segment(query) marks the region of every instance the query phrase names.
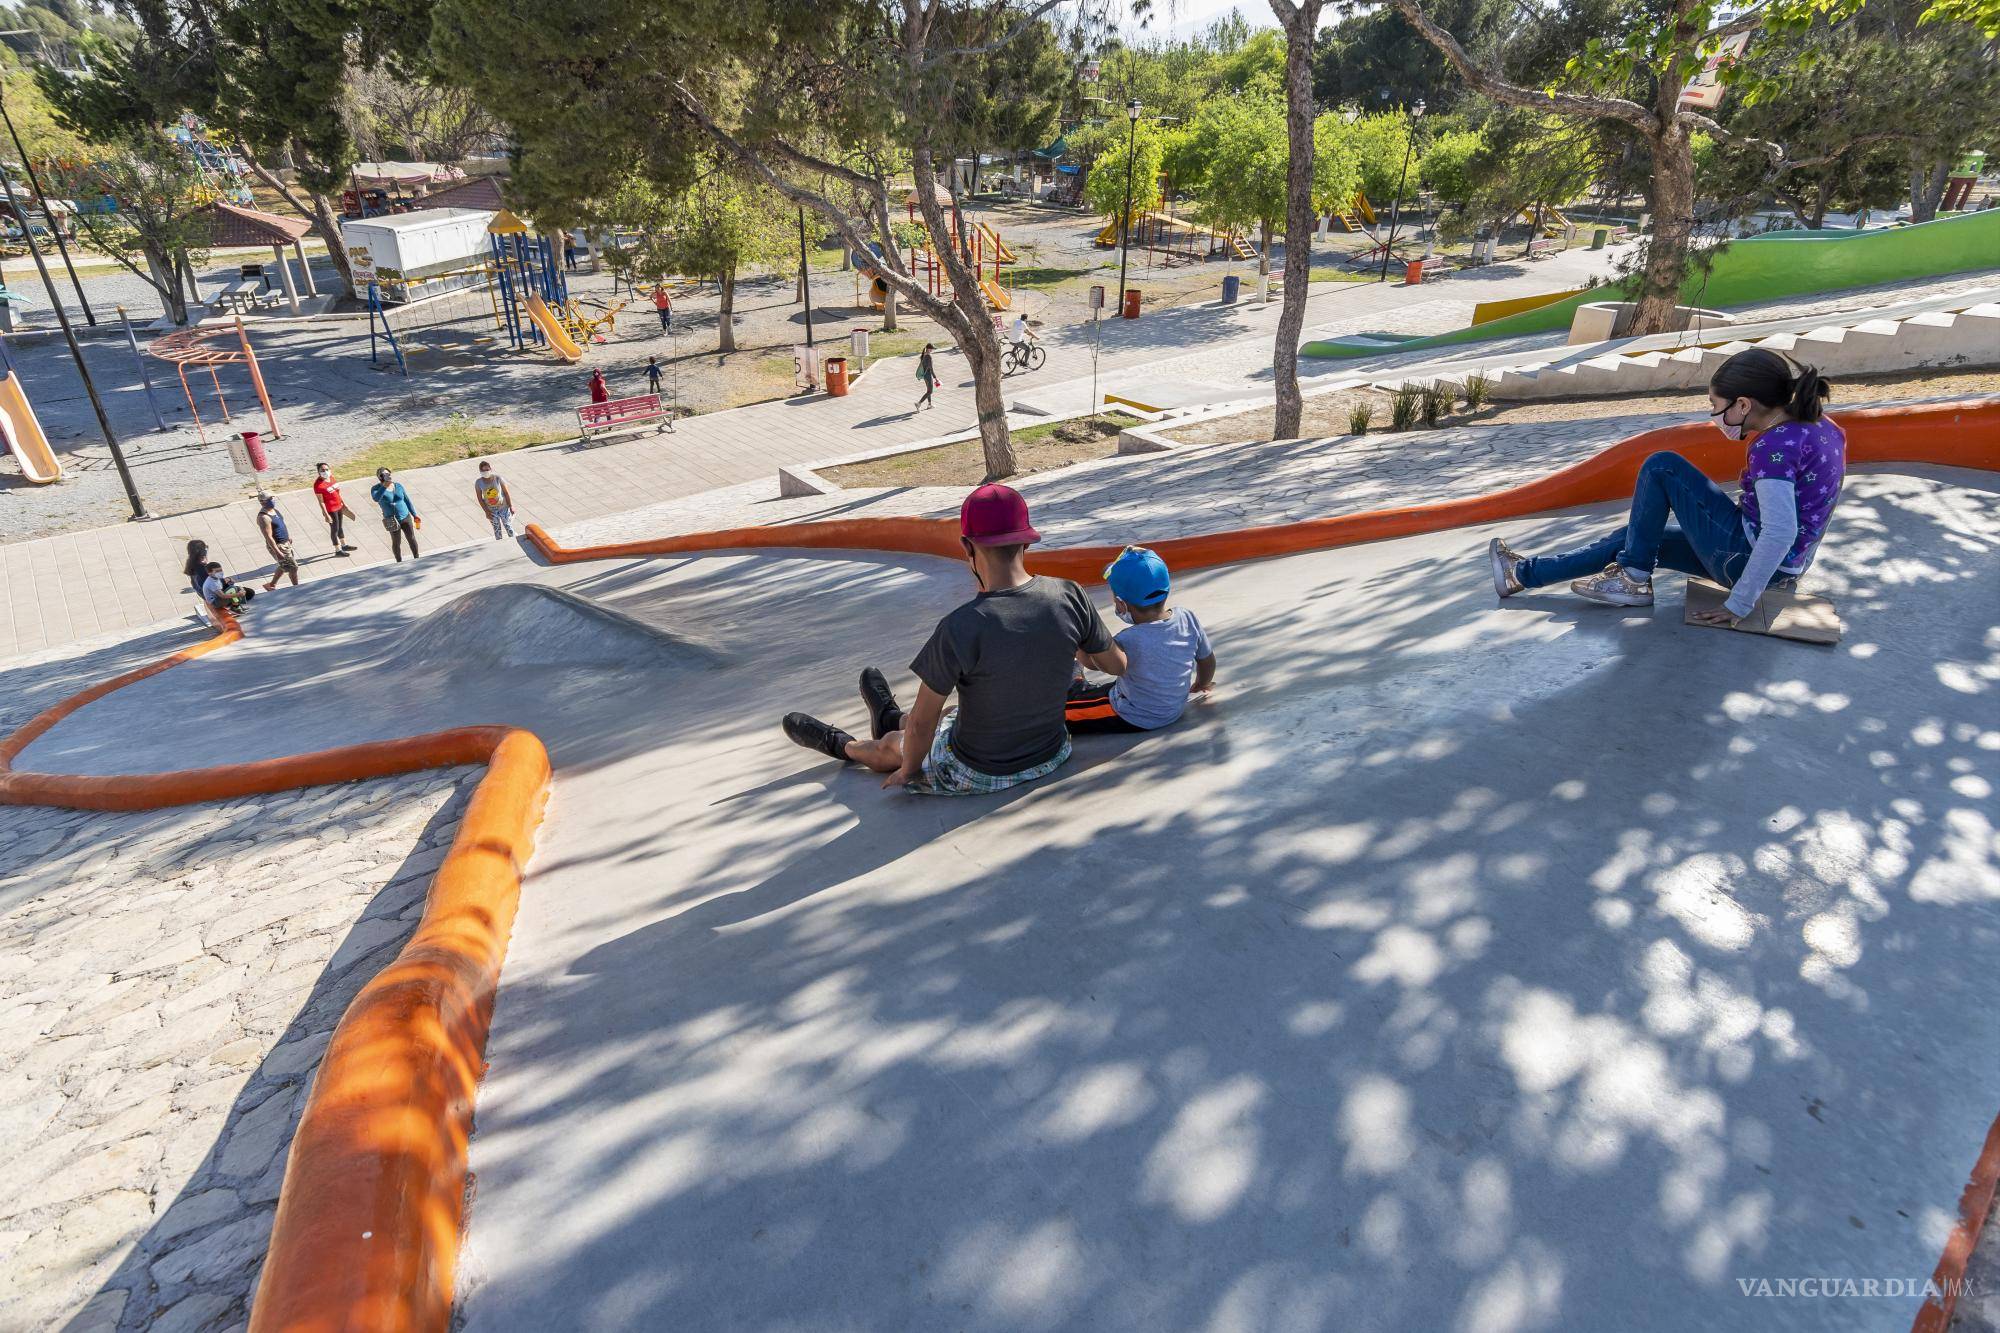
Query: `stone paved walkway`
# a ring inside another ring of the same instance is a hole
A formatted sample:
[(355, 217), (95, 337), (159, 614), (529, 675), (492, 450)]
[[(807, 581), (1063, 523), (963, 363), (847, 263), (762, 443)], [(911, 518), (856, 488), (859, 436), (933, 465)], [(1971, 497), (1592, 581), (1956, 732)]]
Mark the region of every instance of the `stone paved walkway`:
[(473, 770), (451, 770), (137, 815), (38, 809), (0, 809), (0, 1153), (10, 1164), (0, 1176), (0, 1328), (74, 1330), (239, 1328), (261, 1264), (298, 1110), (333, 1027), (356, 991), (402, 946), (421, 911), (428, 880), (454, 833)]
[[(1325, 439), (1200, 446), (1165, 453), (1112, 458), (1020, 479), (1038, 529), (1050, 546), (1149, 541), (1473, 495), (1520, 484), (1591, 456), (1629, 434), (1695, 418), (1686, 414), (1649, 414), (1617, 419), (1479, 426)], [(838, 518), (955, 515), (964, 495), (960, 487), (856, 488), (831, 496), (782, 499), (774, 483), (757, 482), (551, 529), (556, 541), (577, 547), (741, 526), (769, 526)]]

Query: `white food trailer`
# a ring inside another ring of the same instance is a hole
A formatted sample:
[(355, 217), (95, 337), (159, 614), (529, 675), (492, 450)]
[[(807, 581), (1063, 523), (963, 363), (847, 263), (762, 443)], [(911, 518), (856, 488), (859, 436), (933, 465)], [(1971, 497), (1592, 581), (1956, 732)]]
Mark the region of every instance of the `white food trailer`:
[(367, 284), (375, 282), (384, 302), (407, 303), (479, 283), (483, 280), (480, 269), (492, 256), (487, 227), (496, 214), (481, 209), (437, 208), (379, 217), (346, 220), (341, 225), (357, 290), (365, 292)]

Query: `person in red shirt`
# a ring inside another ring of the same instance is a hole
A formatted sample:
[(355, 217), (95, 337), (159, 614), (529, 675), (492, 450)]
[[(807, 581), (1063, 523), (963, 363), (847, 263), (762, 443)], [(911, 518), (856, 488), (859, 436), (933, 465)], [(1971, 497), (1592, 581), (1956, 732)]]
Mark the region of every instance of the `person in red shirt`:
[(336, 556), (346, 557), (357, 548), (344, 542), (344, 522), (349, 512), (338, 487), (331, 476), (329, 463), (319, 462), (316, 469), (317, 475), (312, 488), (318, 498), (328, 525)]
[(655, 285), (652, 297), (661, 325), (663, 332), (672, 333), (671, 312), (672, 308), (671, 297), (664, 285)]
[(601, 369), (594, 369), (590, 377), (588, 386), (591, 403), (603, 403), (608, 401), (610, 397), (607, 383)]

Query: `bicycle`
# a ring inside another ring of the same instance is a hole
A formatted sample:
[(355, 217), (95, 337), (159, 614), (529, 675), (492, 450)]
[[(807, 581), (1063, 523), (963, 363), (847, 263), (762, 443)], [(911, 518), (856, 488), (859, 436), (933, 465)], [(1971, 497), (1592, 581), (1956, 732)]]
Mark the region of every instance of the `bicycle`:
[(1033, 342), (1009, 343), (1003, 354), (1003, 375), (1010, 375), (1019, 370), (1035, 371), (1043, 367), (1046, 361), (1046, 351), (1040, 344)]

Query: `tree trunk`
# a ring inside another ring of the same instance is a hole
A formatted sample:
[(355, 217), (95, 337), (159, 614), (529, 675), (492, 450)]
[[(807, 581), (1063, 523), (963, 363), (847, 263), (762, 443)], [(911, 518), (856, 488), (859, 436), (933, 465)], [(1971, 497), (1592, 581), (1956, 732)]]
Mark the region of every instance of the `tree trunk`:
[(898, 292), (891, 286), (886, 293), (884, 304), (884, 321), (881, 331), (888, 332), (895, 332), (899, 330), (898, 317)]
[(930, 145), (920, 141), (912, 152), (913, 177), (919, 207), (933, 238), (949, 238), (933, 250), (934, 261), (942, 264), (951, 289), (946, 326), (965, 355), (973, 376), (980, 434), (988, 481), (1015, 475), (1018, 466), (1005, 416), (1000, 345), (977, 278), (957, 246), (957, 237), (936, 201), (936, 180)]
[(1268, 277), (1270, 270), (1270, 255), (1273, 232), (1270, 220), (1261, 220), (1259, 224), (1260, 243), (1258, 272), (1261, 277)]
[[(1319, 0), (1308, 0), (1285, 13), (1287, 39), (1285, 68), (1288, 156), (1284, 278), (1281, 311), (1274, 342), (1275, 437), (1295, 438), (1301, 430), (1302, 397), (1298, 381), (1298, 347), (1310, 289), (1311, 248), (1316, 219), (1313, 198), (1315, 108), (1312, 83), (1313, 38), (1320, 12)], [(1264, 259), (1267, 270), (1269, 248), (1267, 239)]]
[(278, 193), (302, 216), (311, 217), (341, 280), (346, 296), (357, 299), (359, 294), (353, 279), (345, 242), (340, 230), (340, 217), (329, 196), (317, 191), (306, 192), (304, 197), (269, 168), (265, 166), (240, 143), (239, 150), (254, 174), (269, 187)]
[[(1632, 336), (1668, 331), (1686, 272), (1693, 220), (1694, 163), (1687, 131), (1678, 124), (1669, 103), (1665, 130), (1651, 136), (1653, 167), (1647, 190), (1648, 208), (1652, 215), (1653, 231), (1645, 243)], [(1677, 100), (1677, 88), (1663, 95)]]
[(1913, 168), (1910, 173), (1910, 192), (1913, 222), (1925, 222), (1934, 220), (1948, 184), (1951, 162), (1937, 162), (1929, 168)]
[(1823, 228), (1829, 205), (1829, 181), (1823, 174), (1817, 188), (1811, 218), (1810, 229), (1815, 230)]
[(188, 321), (187, 305), (181, 290), (179, 275), (170, 256), (152, 246), (142, 246), (143, 257), (151, 276), (150, 280), (162, 304), (164, 315), (177, 325), (185, 325)]
[(734, 266), (724, 270), (719, 278), (720, 298), (718, 329), (718, 352), (729, 353), (737, 350), (733, 324), (733, 302), (736, 277)]

